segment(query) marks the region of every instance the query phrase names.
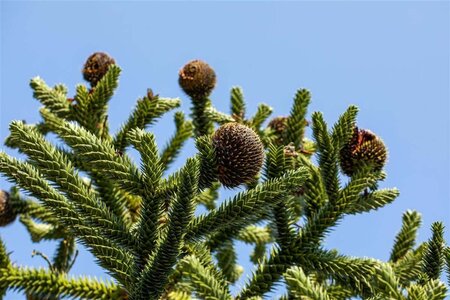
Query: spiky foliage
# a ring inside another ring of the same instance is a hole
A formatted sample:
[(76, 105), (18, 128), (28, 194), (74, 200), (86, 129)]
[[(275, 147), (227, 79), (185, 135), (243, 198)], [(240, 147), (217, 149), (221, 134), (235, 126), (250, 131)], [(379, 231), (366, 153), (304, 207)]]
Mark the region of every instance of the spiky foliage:
[(423, 271), (427, 278), (433, 279), (437, 279), (440, 277), (445, 261), (445, 244), (443, 236), (444, 232), (444, 225), (440, 222), (436, 222), (432, 224), (432, 238), (428, 241), (425, 254), (423, 258)]
[(419, 227), (421, 222), (421, 218), (419, 213), (414, 211), (406, 211), (403, 216), (403, 224), (401, 230), (396, 237), (394, 247), (391, 254), (390, 261), (395, 262), (404, 257), (409, 251), (413, 249), (416, 237), (416, 233)]
[[(402, 226), (396, 237), (389, 262), (346, 256), (324, 247), (324, 239), (346, 215), (365, 213), (380, 209), (395, 200), (399, 193), (397, 189), (378, 189), (378, 182), (387, 176), (383, 171), (386, 149), (380, 139), (368, 131), (356, 129), (357, 108), (351, 105), (330, 128), (321, 113), (315, 111), (306, 122), (311, 93), (304, 89), (297, 90), (289, 116), (275, 118), (263, 127), (273, 108), (261, 103), (253, 116), (249, 117), (243, 90), (237, 86), (231, 89), (229, 114), (215, 110), (209, 97), (216, 81), (214, 70), (202, 61), (191, 61), (180, 71), (179, 83), (192, 100), (192, 121), (179, 111), (174, 114), (175, 132), (160, 151), (155, 136), (148, 128), (167, 112), (180, 106), (180, 100), (161, 97), (149, 89), (115, 135), (109, 132), (107, 107), (117, 87), (120, 70), (112, 58), (94, 54), (85, 65), (84, 76), (91, 81), (91, 88), (79, 84), (73, 98), (67, 98), (67, 89), (62, 85), (50, 87), (39, 77), (31, 81), (34, 97), (42, 103), (40, 123), (33, 125), (12, 121), (6, 144), (24, 155), (22, 161), (0, 151), (0, 172), (14, 184), (8, 192), (0, 190), (0, 225), (6, 225), (17, 217), (29, 232), (31, 241), (58, 240), (54, 256), (34, 251), (48, 262), (48, 268), (40, 269), (22, 267), (12, 262), (4, 244), (0, 239), (0, 296), (9, 289), (24, 292), (28, 299), (200, 299), (264, 299), (281, 284), (285, 284), (287, 293), (280, 299), (444, 299), (448, 288), (439, 280), (445, 265), (450, 279), (450, 251), (443, 238), (443, 225), (439, 222), (432, 224), (432, 236), (429, 241), (416, 245), (416, 234), (421, 222), (420, 214), (414, 211), (404, 212)], [(68, 276), (77, 255), (76, 245), (82, 243), (114, 280), (106, 283), (94, 279)], [(238, 241), (255, 247), (251, 257), (256, 269), (234, 298), (230, 288), (242, 277), (243, 269), (238, 263)], [(196, 139), (197, 154), (172, 173), (166, 174), (191, 135)], [(241, 185), (241, 192), (218, 204), (220, 187), (232, 188)], [(312, 126), (313, 141), (305, 137), (305, 128)], [(47, 133), (55, 134), (62, 143), (52, 143)], [(194, 214), (199, 204), (207, 209), (201, 214)], [(345, 182), (340, 170), (351, 176)], [(19, 189), (33, 197), (26, 198)]]

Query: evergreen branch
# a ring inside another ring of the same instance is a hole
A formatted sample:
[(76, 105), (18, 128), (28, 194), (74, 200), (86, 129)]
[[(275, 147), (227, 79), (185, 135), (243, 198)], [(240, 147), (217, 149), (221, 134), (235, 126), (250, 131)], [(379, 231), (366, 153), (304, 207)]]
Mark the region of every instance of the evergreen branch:
[(137, 207), (140, 206), (140, 197), (130, 193), (121, 188), (121, 184), (116, 181), (109, 178), (104, 173), (106, 172), (96, 171), (91, 171), (89, 172), (92, 182), (92, 183), (101, 199), (111, 211), (116, 216), (124, 222), (127, 227), (131, 227), (136, 218)]
[(63, 85), (60, 84), (55, 86), (54, 88), (50, 88), (40, 77), (35, 77), (30, 81), (30, 85), (33, 90), (33, 97), (40, 101), (42, 104), (54, 113), (62, 117), (68, 117), (70, 110), (70, 103), (67, 99), (67, 88)]
[(273, 249), (269, 257), (260, 262), (258, 269), (254, 273), (251, 279), (240, 293), (237, 299), (246, 299), (252, 296), (261, 296), (270, 291), (274, 285), (286, 271), (289, 266), (296, 265), (300, 266), (308, 272), (315, 272), (320, 269), (322, 275), (338, 280), (342, 284), (348, 287), (357, 294), (363, 294), (366, 290), (370, 289), (370, 281), (375, 271), (376, 262), (372, 260), (351, 258), (345, 256), (339, 255), (334, 251), (314, 250), (307, 242), (300, 238), (293, 241), (289, 247), (284, 249)]
[[(185, 257), (190, 255), (195, 257), (200, 261), (201, 265), (205, 266), (214, 278), (223, 286), (227, 286), (227, 281), (224, 275), (221, 270), (217, 266), (216, 261), (213, 257), (211, 253), (211, 249), (204, 243), (200, 243), (190, 244), (184, 244), (182, 256)], [(183, 269), (183, 264), (177, 264), (175, 273), (179, 273), (176, 276), (182, 277)]]
[(217, 176), (218, 172), (217, 169), (216, 156), (211, 137), (207, 136), (202, 136), (196, 139), (196, 147), (199, 153), (198, 155), (200, 159), (200, 169), (199, 188), (201, 189), (210, 188), (213, 183), (217, 181)]
[(295, 254), (295, 262), (303, 267), (308, 272), (317, 273), (317, 269), (321, 271), (319, 274), (325, 278), (331, 278), (332, 280), (346, 289), (350, 289), (354, 294), (354, 296), (360, 296), (364, 298), (372, 292), (371, 281), (375, 273), (375, 267), (380, 263), (372, 259), (363, 259), (350, 257), (338, 254), (335, 250), (329, 251), (321, 249), (311, 251), (308, 245), (300, 246), (294, 244), (293, 248), (298, 247), (302, 249)]
[(62, 124), (64, 119), (59, 117), (55, 114), (45, 107), (42, 107), (39, 111), (39, 112), (41, 116), (44, 121), (43, 123), (47, 131), (52, 132), (58, 133), (59, 128)]
[(106, 73), (99, 81), (93, 89), (91, 96), (87, 105), (86, 112), (94, 112), (96, 113), (100, 110), (106, 109), (107, 104), (113, 95), (114, 91), (117, 87), (120, 74), (121, 70), (119, 66), (115, 65), (111, 65)]
[(401, 300), (405, 299), (401, 292), (399, 288), (399, 283), (398, 279), (395, 275), (390, 265), (385, 263), (383, 263), (376, 266), (377, 275), (376, 280), (377, 284), (377, 288), (386, 298), (391, 299), (396, 299)]
[(187, 226), (193, 217), (195, 208), (193, 200), (198, 191), (199, 166), (197, 159), (188, 159), (181, 176), (180, 185), (176, 200), (169, 214), (169, 222), (166, 236), (159, 247), (150, 258), (141, 274), (139, 282), (138, 295), (138, 299), (157, 299), (161, 295), (176, 262), (180, 252)]
[(400, 231), (396, 236), (394, 246), (390, 256), (390, 261), (395, 262), (404, 256), (405, 256), (408, 251), (412, 250), (413, 246), (414, 246), (418, 228), (420, 227), (421, 221), (421, 217), (419, 213), (415, 211), (407, 210), (403, 215), (402, 227)]
[(243, 93), (242, 88), (238, 87), (233, 87), (231, 90), (231, 111), (232, 115), (236, 121), (241, 121), (245, 119), (245, 114), (246, 110), (244, 97)]
[(287, 192), (301, 184), (307, 177), (305, 169), (299, 169), (296, 171), (287, 172), (284, 176), (259, 184), (254, 188), (236, 195), (232, 200), (226, 201), (217, 209), (212, 211), (207, 215), (203, 215), (196, 218), (191, 223), (187, 232), (186, 239), (191, 240), (199, 239), (206, 234), (212, 234), (219, 231), (228, 231), (234, 229), (241, 229), (248, 225), (252, 224), (256, 220), (267, 213), (269, 209), (283, 198)]
[(101, 139), (109, 138), (107, 119), (107, 111), (108, 103), (118, 85), (119, 77), (121, 70), (117, 65), (111, 65), (106, 73), (90, 91), (86, 105), (86, 106), (81, 109), (81, 117), (78, 121), (81, 125)]
[(73, 203), (69, 202), (65, 197), (48, 184), (48, 183), (36, 169), (28, 163), (24, 163), (10, 157), (4, 153), (0, 152), (0, 172), (4, 173), (10, 180), (14, 180), (18, 186), (30, 192), (33, 196), (42, 200), (44, 205), (51, 210), (68, 229), (72, 231), (73, 235), (79, 237), (84, 244), (90, 249), (99, 261), (100, 265), (110, 271), (116, 278), (120, 278), (122, 282), (127, 282), (131, 273), (128, 269), (133, 267), (133, 256), (125, 250), (121, 249), (113, 242), (100, 236), (96, 226), (90, 226), (87, 222), (86, 218), (81, 218)]
[(289, 287), (290, 291), (295, 299), (301, 299), (305, 297), (312, 300), (326, 300), (330, 299), (327, 294), (327, 292), (324, 288), (312, 281), (310, 279), (303, 271), (300, 267), (292, 267), (286, 271), (285, 276), (286, 282)]
[(76, 245), (74, 237), (69, 236), (60, 241), (55, 254), (53, 261), (53, 267), (56, 272), (63, 273), (68, 273), (72, 264), (76, 250)]
[[(78, 111), (86, 110), (85, 109), (88, 104), (90, 100), (90, 94), (89, 90), (86, 86), (82, 84), (78, 84), (76, 87), (76, 93), (73, 99), (73, 101), (76, 105), (73, 106), (74, 110), (77, 110), (77, 108), (82, 108), (82, 109)], [(78, 121), (77, 117), (74, 119)]]
[(193, 287), (196, 293), (201, 299), (220, 300), (232, 299), (229, 293), (228, 288), (224, 283), (216, 279), (214, 275), (211, 271), (211, 267), (203, 265), (197, 257), (193, 255), (190, 255), (183, 258), (180, 262), (183, 271), (183, 275), (188, 277), (190, 283)]
[(353, 134), (356, 123), (356, 119), (358, 111), (357, 107), (352, 105), (340, 116), (338, 120), (333, 127), (331, 135), (331, 138), (334, 149), (337, 149), (337, 151), (340, 151), (343, 145), (350, 139)]
[(59, 128), (58, 133), (61, 137), (73, 150), (78, 159), (84, 163), (93, 172), (98, 173), (104, 170), (109, 170), (104, 175), (108, 176), (110, 179), (115, 180), (119, 183), (123, 189), (138, 194), (142, 189), (142, 175), (136, 167), (126, 155), (117, 153), (112, 144), (107, 141), (100, 139), (83, 128), (73, 124), (60, 120), (62, 121)]
[(274, 222), (276, 226), (276, 240), (278, 244), (282, 247), (287, 247), (292, 241), (292, 239), (295, 235), (295, 231), (291, 224), (295, 223), (292, 219), (292, 213), (290, 213), (289, 206), (284, 202), (279, 202), (274, 205), (273, 210), (273, 216)]
[[(288, 204), (284, 201), (278, 203), (273, 206), (273, 217), (276, 228), (277, 241), (282, 247), (286, 247), (290, 242), (294, 233), (293, 229), (291, 226), (294, 222), (292, 219), (292, 215), (289, 210)], [(277, 146), (273, 144), (270, 144), (266, 159), (265, 170), (265, 179), (271, 179), (279, 177), (289, 169), (288, 159), (286, 156), (284, 146)]]
[[(79, 211), (84, 214), (87, 222), (96, 228), (100, 228), (104, 234), (124, 246), (134, 250), (135, 245), (135, 241), (129, 232), (124, 222), (114, 215), (104, 203), (98, 200), (97, 196), (83, 181), (75, 171), (71, 163), (64, 154), (53, 146), (29, 127), (25, 126), (19, 122), (13, 122), (11, 125), (11, 134), (18, 142), (23, 152), (30, 156), (33, 162), (48, 179), (54, 182), (65, 192), (67, 196)], [(73, 139), (76, 139), (74, 132)]]
[(270, 243), (274, 242), (272, 235), (271, 229), (267, 226), (265, 227), (261, 227), (253, 225), (249, 225), (242, 230), (238, 233), (237, 238), (238, 239), (248, 244), (252, 243), (256, 245), (253, 251), (250, 256), (250, 260), (255, 264), (259, 264), (260, 260), (265, 256), (266, 252), (266, 245)]
[(439, 279), (442, 269), (444, 265), (444, 256), (445, 244), (443, 236), (444, 232), (444, 224), (440, 222), (436, 222), (431, 225), (433, 234), (432, 237), (428, 242), (423, 258), (423, 262), (422, 267), (423, 271), (429, 279)]
[(406, 288), (408, 296), (407, 300), (428, 300), (426, 293), (426, 292), (423, 286), (416, 284), (412, 284), (414, 285), (411, 285)]
[(193, 126), (191, 121), (185, 121), (183, 112), (176, 112), (174, 118), (176, 129), (176, 133), (171, 138), (168, 144), (164, 148), (161, 153), (161, 157), (160, 159), (164, 170), (166, 171), (173, 162), (180, 152), (183, 145), (193, 134)]
[(250, 297), (261, 296), (268, 292), (272, 289), (274, 283), (280, 279), (282, 275), (292, 263), (292, 256), (286, 255), (287, 249), (281, 251), (276, 248), (272, 248), (269, 257), (265, 256), (258, 266), (250, 280), (240, 292), (236, 298), (236, 300), (240, 300), (249, 299)]
[(267, 119), (272, 113), (273, 109), (269, 105), (262, 103), (260, 103), (254, 116), (249, 120), (249, 124), (253, 129), (258, 130), (261, 126)]
[(194, 136), (197, 138), (204, 135), (209, 135), (213, 133), (214, 129), (213, 121), (209, 113), (212, 106), (211, 100), (206, 97), (202, 97), (204, 98), (192, 99), (193, 106), (191, 108), (191, 117), (193, 121), (194, 129)]
[(267, 252), (267, 244), (261, 243), (259, 244), (255, 244), (255, 246), (251, 254), (250, 255), (250, 261), (255, 264), (259, 264), (263, 259)]
[(340, 192), (335, 203), (331, 202), (327, 202), (324, 206), (319, 209), (317, 213), (313, 215), (300, 232), (301, 239), (303, 243), (309, 243), (316, 244), (320, 242), (331, 227), (335, 225), (339, 219), (343, 216), (357, 199), (360, 193), (365, 189), (373, 185), (379, 179), (379, 174), (369, 173), (370, 169), (364, 169), (354, 175), (349, 183)]
[(143, 98), (138, 100), (135, 108), (126, 122), (115, 135), (113, 145), (119, 151), (123, 151), (128, 146), (129, 142), (127, 139), (128, 133), (133, 129), (144, 129), (146, 126), (151, 125), (164, 114), (169, 111), (180, 106), (181, 102), (178, 98), (173, 99), (167, 98), (160, 98), (157, 96), (148, 95)]
[[(98, 231), (90, 228), (83, 227), (79, 227), (76, 232), (81, 239), (80, 242), (90, 249), (90, 250), (95, 257), (99, 265), (107, 270), (109, 274), (127, 287), (134, 283), (134, 279), (132, 276), (132, 272), (135, 266), (134, 255), (129, 251), (119, 246), (113, 242), (101, 236)], [(90, 232), (93, 235), (89, 235)]]
[(93, 134), (102, 139), (110, 139), (107, 118), (108, 120), (107, 111), (108, 103), (118, 85), (118, 81), (121, 70), (117, 65), (110, 65), (107, 71), (92, 89), (91, 88), (88, 92), (86, 87), (77, 86), (77, 95), (75, 96), (74, 105), (71, 106), (73, 111), (73, 117), (80, 125)]
[[(87, 172), (90, 176), (93, 182), (106, 205), (110, 208), (113, 213), (128, 224), (131, 218), (130, 212), (126, 210), (126, 205), (131, 203), (127, 203), (127, 198), (123, 190), (119, 189), (119, 185), (111, 180), (106, 176), (102, 170), (97, 170), (91, 164), (82, 161), (83, 158), (79, 156), (69, 152), (62, 150), (75, 166)], [(45, 122), (53, 132), (64, 135), (65, 133), (63, 128), (68, 125), (64, 120), (51, 113), (47, 109), (42, 109), (41, 114), (45, 121)], [(118, 153), (114, 151), (114, 156), (118, 155)]]
[(42, 176), (36, 168), (27, 163), (19, 161), (0, 151), (0, 171), (7, 176), (9, 180), (16, 182), (17, 185), (31, 193), (35, 197), (42, 200), (44, 205), (50, 209), (59, 219), (63, 224), (69, 226), (75, 224), (84, 224), (72, 203), (69, 202), (66, 197), (65, 197), (52, 187), (49, 184), (46, 180), (42, 179)]
[(204, 112), (207, 117), (208, 118), (213, 122), (215, 122), (221, 125), (232, 122), (236, 122), (236, 120), (231, 116), (225, 113), (221, 112), (210, 106), (211, 107), (206, 107)]
[[(288, 204), (285, 200), (274, 205), (273, 210), (273, 217), (276, 229), (277, 242), (283, 247), (288, 245), (294, 233), (291, 226), (294, 222), (292, 219)], [(267, 153), (264, 171), (264, 175), (266, 179), (271, 179), (279, 177), (289, 169), (288, 159), (285, 154), (285, 146), (277, 146), (273, 144), (269, 144), (269, 150)]]
[(238, 280), (242, 273), (242, 267), (237, 265), (237, 256), (234, 248), (233, 239), (229, 239), (222, 242), (220, 246), (216, 250), (216, 254), (217, 264), (226, 280), (232, 284)]
[(426, 294), (426, 298), (424, 299), (433, 300), (442, 300), (446, 299), (448, 289), (447, 288), (444, 283), (439, 280), (435, 279), (436, 280), (431, 280), (429, 281), (423, 286)]
[(33, 269), (13, 267), (7, 268), (0, 268), (0, 289), (4, 288), (19, 291), (24, 291), (30, 294), (34, 294), (43, 297), (53, 296), (56, 297), (67, 297), (72, 298), (76, 297), (84, 299), (107, 299), (122, 300), (126, 299), (126, 292), (119, 286), (111, 282), (106, 283), (99, 281), (82, 277), (76, 278), (70, 278), (63, 274), (58, 274), (47, 271), (43, 269)]
[(299, 155), (298, 161), (301, 166), (305, 166), (308, 170), (311, 176), (306, 180), (304, 185), (298, 189), (299, 196), (303, 196), (305, 200), (305, 204), (304, 211), (306, 217), (310, 218), (318, 212), (319, 208), (323, 206), (327, 199), (327, 195), (321, 178), (320, 169), (313, 165), (310, 160), (303, 155)]
[(54, 216), (52, 212), (42, 205), (33, 200), (29, 199), (25, 199), (21, 197), (17, 188), (18, 187), (13, 187), (10, 191), (10, 197), (11, 205), (14, 211), (18, 214), (26, 215), (45, 223), (47, 223), (55, 225), (59, 225), (59, 220)]
[[(154, 135), (150, 132), (146, 132), (140, 129), (134, 129), (130, 131), (130, 132), (128, 137), (133, 146), (138, 150), (141, 156), (141, 168), (144, 173), (144, 179), (139, 178), (138, 182), (140, 185), (143, 181), (144, 190), (150, 190), (154, 193), (153, 191), (157, 189), (162, 176), (163, 171), (163, 167), (159, 157), (158, 150), (155, 139)], [(145, 192), (141, 196), (148, 196)]]
[(405, 255), (398, 259), (395, 263), (391, 263), (392, 267), (402, 286), (408, 286), (411, 281), (417, 281), (420, 277), (422, 273), (422, 266), (421, 264), (424, 252), (427, 246), (426, 243), (422, 243), (418, 248), (412, 251), (408, 251)]
[(351, 298), (354, 294), (353, 290), (345, 287), (336, 283), (332, 285), (326, 287), (327, 295), (328, 293), (329, 298), (334, 299), (351, 299)]
[(157, 245), (158, 239), (158, 232), (159, 220), (163, 214), (168, 208), (164, 209), (162, 206), (162, 198), (156, 193), (160, 183), (163, 171), (163, 167), (158, 154), (158, 150), (155, 139), (153, 134), (144, 131), (140, 129), (132, 129), (129, 134), (129, 139), (134, 146), (141, 154), (141, 163), (144, 174), (144, 184), (143, 200), (141, 204), (141, 209), (140, 216), (138, 220), (137, 231), (137, 235), (141, 250), (139, 254), (140, 260), (140, 264), (143, 268), (147, 259)]
[(190, 300), (192, 299), (190, 293), (182, 290), (178, 291), (179, 290), (173, 290), (175, 291), (170, 291), (170, 292), (167, 296), (167, 298), (163, 298), (163, 299), (172, 300)]
[[(6, 248), (0, 236), (0, 269), (4, 268), (6, 269), (10, 268), (11, 264), (8, 253), (7, 254)], [(5, 286), (4, 288), (0, 287), (0, 299), (4, 299), (3, 298), (7, 290), (7, 289)]]
[(317, 147), (318, 161), (323, 182), (330, 202), (335, 202), (338, 195), (340, 186), (339, 180), (338, 163), (338, 151), (334, 147), (330, 136), (328, 133), (326, 124), (321, 113), (317, 112), (312, 114), (313, 132)]
[(180, 181), (181, 172), (182, 171), (178, 170), (171, 174), (166, 178), (161, 179), (159, 186), (159, 188), (156, 192), (159, 197), (168, 198), (170, 198), (175, 196), (178, 190)]
[(257, 244), (262, 244), (269, 243), (273, 242), (272, 233), (270, 227), (267, 226), (263, 227), (258, 226), (254, 225), (249, 225), (239, 232), (237, 239), (238, 239), (248, 244), (254, 243)]
[(357, 201), (353, 203), (351, 208), (349, 214), (356, 214), (364, 212), (368, 212), (372, 210), (376, 210), (392, 202), (399, 196), (399, 191), (395, 187), (391, 189), (382, 189), (360, 195)]
[(278, 146), (274, 144), (270, 144), (267, 151), (266, 156), (264, 168), (264, 178), (267, 180), (276, 178), (282, 176), (285, 171), (287, 171), (286, 165), (285, 156), (284, 146)]
[(210, 188), (207, 188), (202, 191), (195, 198), (195, 202), (199, 204), (203, 204), (208, 210), (211, 210), (216, 208), (216, 203), (214, 202), (218, 199), (219, 195), (218, 191), (221, 185), (219, 182), (216, 182), (212, 184)]
[(445, 257), (446, 264), (447, 282), (447, 283), (450, 288), (450, 246), (447, 246), (444, 253)]
[[(76, 93), (73, 99), (71, 107), (71, 120), (77, 121), (80, 125), (85, 127), (92, 132), (96, 132), (94, 128), (92, 128), (95, 124), (92, 119), (86, 118), (93, 113), (87, 113), (87, 107), (92, 100), (91, 93), (85, 85), (79, 84), (76, 88)], [(43, 117), (47, 126), (50, 124), (52, 131), (58, 128), (57, 125), (58, 120), (56, 120), (50, 116), (43, 116), (46, 114), (41, 111), (41, 114)]]
[[(0, 236), (0, 268), (6, 268), (10, 267), (11, 263), (5, 246)], [(1, 296), (1, 292), (0, 294)]]
[(24, 215), (20, 217), (20, 221), (27, 229), (30, 234), (32, 242), (39, 242), (42, 240), (53, 240), (63, 238), (67, 233), (59, 227), (53, 225), (42, 223), (39, 224), (33, 221), (29, 216)]
[(307, 106), (309, 105), (311, 98), (310, 92), (305, 89), (299, 89), (296, 93), (291, 111), (287, 121), (287, 125), (285, 133), (285, 138), (282, 138), (286, 145), (292, 142), (297, 149), (301, 149), (304, 132), (306, 123), (305, 118), (307, 111)]

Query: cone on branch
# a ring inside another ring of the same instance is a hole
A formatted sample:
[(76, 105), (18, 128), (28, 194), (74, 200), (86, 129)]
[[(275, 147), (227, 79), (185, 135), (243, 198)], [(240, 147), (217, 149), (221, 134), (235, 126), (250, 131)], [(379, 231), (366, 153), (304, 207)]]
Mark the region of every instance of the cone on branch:
[(233, 188), (245, 183), (251, 182), (261, 169), (264, 157), (264, 150), (263, 145), (258, 135), (250, 128), (244, 125), (237, 123), (228, 123), (219, 127), (213, 136), (213, 145), (215, 149), (219, 181), (226, 187)]
[(3, 190), (0, 190), (0, 227), (3, 227), (8, 225), (13, 222), (16, 218), (17, 214), (15, 213), (11, 204), (10, 196), (9, 193)]
[(85, 63), (84, 67), (82, 71), (83, 75), (83, 78), (91, 84), (91, 87), (95, 87), (98, 82), (106, 73), (111, 65), (115, 64), (115, 60), (107, 54), (103, 52), (96, 52), (90, 55)]
[(204, 98), (209, 96), (214, 88), (216, 83), (216, 76), (215, 72), (206, 62), (199, 60), (193, 60), (184, 65), (183, 67), (179, 72), (179, 84), (185, 93), (193, 99), (199, 99)]
[(387, 159), (387, 151), (386, 147), (381, 139), (369, 130), (361, 129), (355, 126), (353, 135), (348, 142), (343, 147), (340, 152), (340, 163), (343, 173), (349, 176), (354, 175), (362, 166), (370, 165), (373, 167), (373, 171), (381, 171), (385, 164)]

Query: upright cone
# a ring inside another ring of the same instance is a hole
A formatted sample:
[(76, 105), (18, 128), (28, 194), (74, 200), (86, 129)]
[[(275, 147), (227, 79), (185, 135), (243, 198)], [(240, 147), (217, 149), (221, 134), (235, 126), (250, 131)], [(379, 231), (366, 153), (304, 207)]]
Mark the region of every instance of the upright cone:
[(263, 163), (264, 153), (263, 145), (258, 135), (250, 128), (244, 125), (236, 123), (227, 123), (219, 128), (213, 135), (213, 144), (216, 156), (219, 181), (225, 186), (230, 188), (238, 186), (242, 184), (251, 182), (261, 169)]
[(198, 99), (206, 97), (210, 95), (215, 86), (216, 82), (216, 75), (214, 71), (208, 64), (203, 61), (199, 60), (192, 60), (185, 65), (179, 72), (179, 84), (185, 93), (193, 99)]
[(82, 72), (84, 79), (90, 83), (91, 87), (95, 87), (98, 82), (106, 73), (111, 65), (115, 64), (115, 60), (107, 54), (103, 52), (96, 52), (89, 56), (85, 64)]
[(340, 163), (343, 173), (349, 176), (354, 175), (362, 166), (371, 165), (374, 171), (381, 171), (385, 164), (387, 159), (387, 150), (382, 140), (369, 130), (359, 129), (355, 127), (353, 135), (347, 144), (344, 145), (340, 152)]

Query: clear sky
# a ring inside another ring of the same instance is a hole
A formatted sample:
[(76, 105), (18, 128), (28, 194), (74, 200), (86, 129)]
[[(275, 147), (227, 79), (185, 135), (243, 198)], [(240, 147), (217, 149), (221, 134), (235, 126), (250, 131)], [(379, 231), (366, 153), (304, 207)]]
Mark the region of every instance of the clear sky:
[[(217, 71), (218, 85), (212, 96), (214, 106), (228, 113), (230, 88), (236, 84), (243, 87), (249, 110), (252, 114), (260, 101), (274, 106), (274, 115), (288, 114), (296, 89), (303, 87), (310, 90), (313, 96), (310, 111), (322, 111), (330, 125), (351, 103), (360, 107), (358, 122), (360, 127), (369, 129), (381, 136), (389, 148), (388, 176), (382, 187), (399, 187), (402, 195), (391, 205), (369, 214), (346, 217), (326, 240), (326, 247), (335, 247), (345, 254), (388, 259), (395, 233), (400, 229), (402, 213), (409, 208), (422, 212), (423, 225), (419, 232), (419, 241), (430, 238), (430, 223), (441, 219), (448, 228), (446, 238), (450, 241), (449, 78), (449, 2), (351, 2), (185, 2), (57, 2), (49, 1), (37, 2), (1, 1), (1, 76), (0, 137), (3, 142), (8, 133), (8, 125), (12, 120), (23, 119), (30, 123), (37, 122), (39, 104), (33, 97), (27, 82), (38, 74), (49, 84), (66, 83), (72, 96), (76, 84), (82, 82), (81, 69), (86, 57), (97, 50), (111, 53), (123, 70), (118, 91), (110, 103), (110, 118), (112, 129), (116, 130), (127, 117), (137, 98), (144, 95), (148, 87), (164, 97), (180, 97), (183, 101), (182, 109), (188, 113), (189, 101), (177, 85), (178, 70), (188, 61), (197, 58), (205, 60)], [(32, 249), (37, 249), (52, 257), (55, 243), (32, 244), (22, 225), (18, 222), (0, 231), (15, 263), (45, 267), (45, 262), (37, 257), (31, 258)], [(92, 261), (90, 254), (82, 250), (72, 273), (107, 277)], [(173, 132), (173, 122), (170, 114), (150, 130), (155, 130), (158, 142), (161, 146)], [(191, 141), (178, 161), (176, 168), (195, 151)], [(247, 257), (250, 249), (238, 244), (240, 256)], [(0, 177), (0, 187), (7, 189), (11, 185)], [(240, 259), (247, 270), (243, 280), (252, 268), (247, 262)], [(17, 294), (9, 293), (7, 299), (21, 299)], [(17, 156), (16, 151), (5, 150)]]

